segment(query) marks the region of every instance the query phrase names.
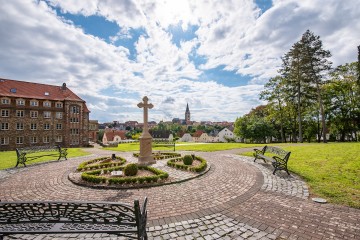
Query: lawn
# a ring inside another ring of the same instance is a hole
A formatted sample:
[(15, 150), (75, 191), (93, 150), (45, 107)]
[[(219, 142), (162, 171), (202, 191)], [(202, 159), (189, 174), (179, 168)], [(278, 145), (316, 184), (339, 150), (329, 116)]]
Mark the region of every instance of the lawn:
[[(4, 152), (0, 152), (0, 170), (15, 167), (17, 160), (17, 158), (16, 151), (2, 151)], [(70, 148), (66, 151), (68, 152), (67, 158), (89, 155), (90, 153), (86, 152), (80, 148)], [(40, 162), (43, 162), (51, 160), (56, 160), (59, 158), (55, 156), (53, 157), (49, 156), (45, 156), (25, 163), (28, 165)], [(46, 152), (45, 152), (42, 152), (37, 154), (42, 155), (46, 154)], [(36, 154), (31, 154), (31, 156), (36, 156)], [(23, 167), (23, 164), (18, 166)], [(53, 152), (48, 152), (51, 153), (55, 153)]]
[[(260, 144), (256, 144), (234, 143), (187, 143), (183, 142), (181, 143), (176, 143), (176, 151), (199, 151), (208, 152), (226, 150), (234, 149), (239, 148), (247, 148), (261, 145)], [(140, 145), (139, 147), (139, 142), (135, 142), (137, 143), (129, 143), (119, 144), (118, 147), (110, 148), (112, 147), (106, 148), (103, 149), (115, 151), (120, 151), (124, 152), (129, 151), (139, 151)], [(161, 150), (166, 150), (171, 151), (174, 149), (171, 147), (153, 147), (152, 149), (156, 151)]]
[[(360, 208), (360, 143), (329, 143), (325, 144), (311, 144), (291, 145), (281, 144), (282, 148), (291, 152), (288, 164), (290, 171), (295, 173), (303, 178), (308, 184), (312, 195), (324, 198), (333, 203), (345, 205), (356, 208)], [(252, 151), (243, 155), (252, 156)]]

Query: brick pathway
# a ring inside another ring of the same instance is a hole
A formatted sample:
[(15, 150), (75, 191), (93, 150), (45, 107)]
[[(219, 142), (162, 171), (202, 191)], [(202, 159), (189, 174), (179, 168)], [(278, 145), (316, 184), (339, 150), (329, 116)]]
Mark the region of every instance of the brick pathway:
[[(299, 178), (282, 174), (274, 176), (268, 166), (261, 163), (253, 163), (251, 158), (235, 155), (239, 150), (210, 153), (195, 153), (208, 160), (211, 165), (210, 171), (201, 177), (180, 183), (146, 189), (117, 190), (111, 189), (92, 189), (75, 185), (68, 180), (68, 175), (80, 162), (103, 155), (110, 155), (110, 152), (91, 149), (94, 155), (34, 166), (17, 170), (0, 172), (0, 200), (5, 201), (28, 200), (77, 200), (116, 201), (131, 203), (135, 199), (149, 198), (148, 213), (149, 218), (148, 231), (150, 239), (305, 239), (360, 239), (360, 210), (329, 204), (321, 205), (308, 200), (309, 193), (307, 187)], [(116, 238), (106, 234), (73, 234), (69, 235), (38, 235), (36, 239), (110, 239)], [(34, 236), (24, 235), (15, 235), (11, 238), (28, 239)], [(131, 153), (116, 153), (126, 158), (130, 158)]]

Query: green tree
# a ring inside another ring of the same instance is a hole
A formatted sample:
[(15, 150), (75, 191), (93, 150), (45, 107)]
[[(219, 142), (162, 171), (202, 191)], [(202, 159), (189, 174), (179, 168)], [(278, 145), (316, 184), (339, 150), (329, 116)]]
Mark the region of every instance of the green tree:
[(357, 66), (357, 62), (347, 64), (338, 66), (331, 74), (331, 81), (325, 86), (326, 94), (326, 103), (331, 124), (331, 134), (340, 135), (340, 140), (344, 141), (346, 136), (354, 136), (357, 138), (356, 132), (360, 129), (360, 105), (359, 107), (360, 98), (359, 94), (360, 88), (357, 82), (358, 73)]
[(317, 102), (320, 115), (321, 116), (323, 140), (326, 141), (325, 134), (326, 123), (322, 97), (322, 87), (325, 81), (324, 77), (331, 67), (331, 62), (326, 59), (331, 56), (329, 51), (323, 49), (321, 40), (319, 36), (314, 35), (311, 31), (307, 30), (302, 36), (301, 40), (295, 43), (289, 51), (282, 58), (283, 63), (280, 72), (284, 82), (282, 90), (286, 96), (284, 98), (287, 103), (296, 106), (299, 142), (303, 142), (303, 116), (308, 107)]
[(259, 106), (251, 110), (249, 114), (247, 114), (242, 117), (236, 119), (234, 132), (236, 135), (246, 139), (248, 139), (252, 142), (266, 142), (267, 137), (272, 137), (274, 134), (273, 127), (270, 123), (265, 120), (266, 113), (267, 115), (265, 106)]
[(316, 93), (316, 97), (320, 114), (322, 127), (322, 134), (318, 133), (319, 139), (321, 134), (324, 142), (326, 142), (326, 122), (322, 94), (323, 85), (325, 82), (325, 77), (331, 68), (332, 63), (326, 58), (332, 57), (330, 51), (323, 49), (322, 42), (319, 36), (313, 35), (315, 34), (308, 29), (303, 35), (300, 42), (303, 46), (302, 47), (303, 52), (302, 53), (304, 74), (305, 78), (308, 78), (308, 82), (310, 82), (312, 87), (314, 87)]

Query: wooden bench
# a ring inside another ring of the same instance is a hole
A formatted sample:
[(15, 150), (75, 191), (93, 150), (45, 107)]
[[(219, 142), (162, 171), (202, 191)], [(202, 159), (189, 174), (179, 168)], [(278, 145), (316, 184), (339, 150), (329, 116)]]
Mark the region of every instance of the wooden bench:
[(147, 215), (146, 207), (147, 201), (146, 197), (141, 209), (138, 200), (135, 200), (133, 206), (124, 203), (108, 202), (52, 202), (48, 201), (44, 202), (0, 202), (0, 240), (5, 236), (16, 234), (61, 234), (84, 233), (102, 233), (115, 234), (120, 236), (124, 236), (128, 239), (147, 239), (146, 227)]
[[(288, 170), (287, 165), (291, 152), (288, 152), (280, 148), (271, 146), (264, 146), (261, 150), (257, 149), (254, 149), (254, 154), (253, 152), (254, 158), (255, 156), (254, 163), (257, 159), (261, 159), (265, 161), (264, 162), (267, 160), (271, 162), (274, 168), (273, 175), (278, 170), (285, 170), (289, 176), (290, 174)], [(273, 156), (265, 156), (265, 153), (269, 153), (276, 154)]]
[(168, 147), (173, 148), (173, 151), (175, 151), (175, 142), (165, 141), (153, 141), (152, 146), (153, 147)]
[[(60, 160), (63, 156), (67, 161), (67, 149), (62, 148), (58, 145), (59, 146), (37, 146), (20, 148), (16, 148), (17, 158), (17, 163), (15, 167), (16, 167), (20, 164), (23, 164), (26, 168), (26, 166), (25, 162), (37, 159), (38, 158), (45, 156), (58, 156), (58, 160)], [(43, 152), (53, 152), (55, 151), (57, 153), (50, 153), (38, 154), (38, 153)], [(35, 154), (37, 155), (33, 156), (29, 156), (29, 155), (37, 153)]]

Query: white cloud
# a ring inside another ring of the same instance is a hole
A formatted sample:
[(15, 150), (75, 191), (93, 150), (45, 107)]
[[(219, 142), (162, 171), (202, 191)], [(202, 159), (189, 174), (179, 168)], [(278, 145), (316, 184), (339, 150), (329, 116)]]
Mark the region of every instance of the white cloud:
[[(272, 7), (262, 14), (253, 1), (245, 0), (208, 1), (138, 0), (117, 1), (113, 0), (100, 1), (94, 0), (89, 1), (49, 0), (51, 5), (60, 8), (62, 12), (87, 16), (98, 15), (118, 24), (121, 31), (110, 39), (113, 43), (122, 38), (130, 38), (130, 31), (142, 28), (145, 32), (135, 44), (135, 59), (130, 58), (130, 49), (121, 46), (117, 47), (93, 36), (85, 34), (83, 30), (57, 15), (44, 1), (3, 1), (0, 10), (0, 77), (60, 85), (64, 82), (75, 92), (87, 101), (93, 119), (104, 121), (121, 120), (142, 120), (141, 110), (135, 106), (146, 94), (155, 105), (150, 114), (150, 120), (168, 120), (173, 117), (183, 118), (187, 101), (194, 120), (222, 120), (233, 121), (261, 103), (258, 98), (263, 83), (269, 78), (275, 75), (281, 62), (280, 58), (300, 37), (308, 28), (323, 39), (324, 49), (329, 49), (333, 54), (332, 61), (337, 65), (356, 60), (356, 46), (360, 44), (360, 21), (356, 21), (360, 15), (360, 2), (356, 0), (341, 1), (335, 0), (323, 1), (317, 0), (291, 1), (275, 0)], [(215, 68), (221, 65), (227, 71), (235, 71), (239, 74), (253, 76), (251, 83), (245, 86), (227, 87), (215, 81), (200, 79), (204, 70)], [(197, 26), (196, 37), (188, 41), (181, 40), (180, 46), (175, 45), (168, 27), (180, 25), (185, 32), (189, 26)], [(189, 58), (195, 55), (202, 55), (207, 61), (198, 68)]]

